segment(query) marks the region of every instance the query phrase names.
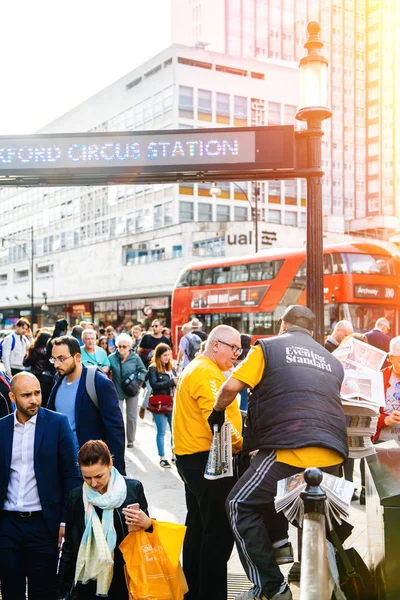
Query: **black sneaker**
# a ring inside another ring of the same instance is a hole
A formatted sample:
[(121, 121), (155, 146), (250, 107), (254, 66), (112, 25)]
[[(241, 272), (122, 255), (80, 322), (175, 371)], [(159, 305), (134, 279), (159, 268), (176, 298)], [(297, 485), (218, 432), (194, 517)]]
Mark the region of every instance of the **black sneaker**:
[(162, 459), (161, 461), (160, 459), (159, 465), (164, 468), (171, 468), (171, 464), (166, 459)]

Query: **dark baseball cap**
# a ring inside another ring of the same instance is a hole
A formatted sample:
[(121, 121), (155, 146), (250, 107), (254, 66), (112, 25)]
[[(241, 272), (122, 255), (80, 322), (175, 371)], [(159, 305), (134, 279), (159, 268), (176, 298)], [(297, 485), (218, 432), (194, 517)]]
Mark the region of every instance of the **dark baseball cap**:
[(316, 317), (312, 311), (308, 307), (300, 305), (290, 305), (285, 311), (281, 318), (281, 320), (293, 325), (307, 329), (311, 331), (313, 330)]

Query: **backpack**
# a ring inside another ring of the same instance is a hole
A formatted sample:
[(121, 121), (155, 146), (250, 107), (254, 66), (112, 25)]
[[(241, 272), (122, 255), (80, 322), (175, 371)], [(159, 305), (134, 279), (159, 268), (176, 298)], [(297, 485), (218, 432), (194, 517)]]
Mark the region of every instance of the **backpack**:
[(189, 338), (189, 344), (187, 352), (186, 352), (188, 357), (190, 361), (194, 359), (199, 351), (200, 349), (201, 344), (202, 340), (195, 334), (193, 332)]
[[(0, 342), (0, 359), (2, 358), (3, 352), (3, 346), (4, 340), (9, 336), (5, 336)], [(12, 332), (11, 337), (12, 335), (11, 350), (12, 351), (13, 351), (15, 347), (16, 339), (15, 340), (15, 336)]]
[(90, 399), (97, 409), (99, 409), (99, 402), (95, 384), (95, 379), (97, 371), (98, 372), (105, 376), (104, 374), (97, 366), (93, 365), (93, 366), (86, 366), (87, 372), (85, 382), (85, 386), (86, 392)]

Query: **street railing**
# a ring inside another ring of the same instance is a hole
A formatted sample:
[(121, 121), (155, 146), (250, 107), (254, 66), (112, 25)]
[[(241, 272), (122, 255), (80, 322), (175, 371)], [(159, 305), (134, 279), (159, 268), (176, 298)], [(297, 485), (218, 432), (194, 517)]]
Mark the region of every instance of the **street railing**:
[(319, 487), (322, 480), (322, 472), (318, 469), (313, 468), (305, 470), (304, 477), (307, 487), (301, 494), (304, 504), (304, 514), (302, 538), (300, 587), (300, 600), (330, 600), (329, 585), (325, 514), (325, 507), (326, 493)]

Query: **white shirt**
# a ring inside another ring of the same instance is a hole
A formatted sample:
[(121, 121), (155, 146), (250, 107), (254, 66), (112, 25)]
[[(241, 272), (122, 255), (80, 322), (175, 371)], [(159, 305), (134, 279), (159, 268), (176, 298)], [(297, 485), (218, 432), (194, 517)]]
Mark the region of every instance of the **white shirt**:
[(25, 512), (42, 510), (37, 485), (34, 468), (34, 446), (37, 414), (23, 424), (19, 423), (14, 412), (14, 430), (9, 480), (6, 499), (4, 503), (3, 510)]

